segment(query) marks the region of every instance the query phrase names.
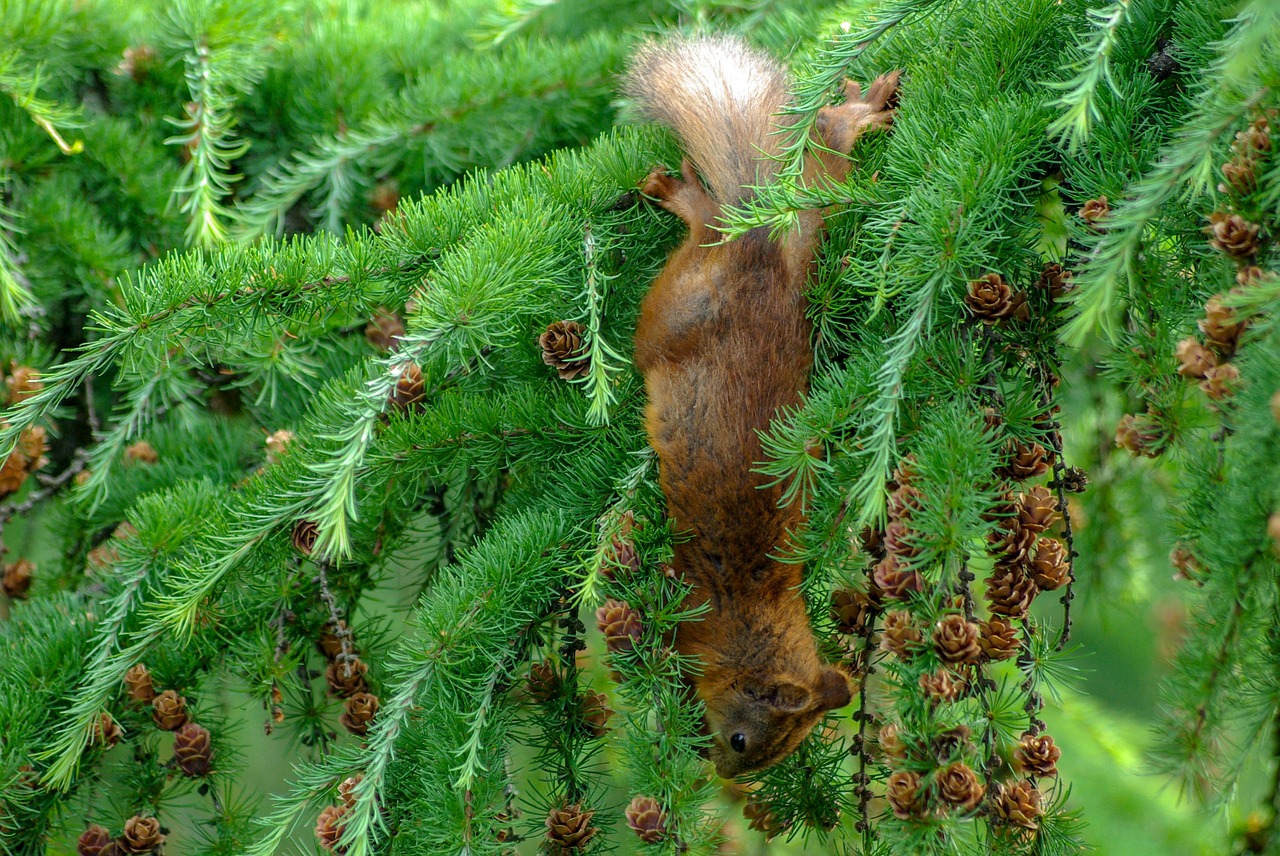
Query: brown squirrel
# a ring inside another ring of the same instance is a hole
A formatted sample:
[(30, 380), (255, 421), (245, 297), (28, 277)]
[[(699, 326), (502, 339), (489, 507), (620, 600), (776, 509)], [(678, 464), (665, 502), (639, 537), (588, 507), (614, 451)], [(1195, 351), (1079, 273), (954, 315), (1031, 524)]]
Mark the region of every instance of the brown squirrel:
[[(802, 567), (772, 558), (786, 547), (788, 532), (804, 522), (798, 505), (780, 507), (781, 486), (769, 485), (752, 467), (763, 458), (759, 435), (782, 408), (799, 404), (813, 360), (804, 289), (822, 230), (822, 211), (802, 211), (799, 228), (776, 241), (761, 227), (725, 244), (714, 225), (723, 205), (741, 204), (777, 173), (780, 138), (775, 116), (788, 101), (789, 79), (778, 63), (734, 37), (716, 36), (653, 42), (637, 52), (624, 87), (646, 116), (672, 127), (688, 152), (678, 179), (655, 168), (642, 191), (682, 218), (691, 230), (644, 298), (635, 338), (635, 359), (647, 387), (646, 428), (660, 462), (660, 481), (677, 538), (673, 566), (693, 588), (686, 605), (709, 603), (709, 613), (677, 628), (675, 649), (701, 659), (703, 670), (691, 682), (705, 706), (710, 758), (721, 776), (730, 777), (764, 769), (790, 754), (827, 711), (849, 704), (851, 693), (847, 676), (822, 662), (799, 590)], [(816, 126), (818, 156), (807, 159), (805, 180), (844, 179), (851, 165), (843, 156), (863, 131), (889, 124), (898, 74), (879, 77), (864, 95), (858, 83), (846, 82), (844, 103), (820, 110)]]

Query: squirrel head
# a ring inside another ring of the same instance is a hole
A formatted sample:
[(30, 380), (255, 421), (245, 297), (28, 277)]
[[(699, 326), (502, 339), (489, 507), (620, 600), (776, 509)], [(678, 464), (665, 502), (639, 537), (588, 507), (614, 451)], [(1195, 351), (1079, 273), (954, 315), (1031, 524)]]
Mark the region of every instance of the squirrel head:
[(804, 680), (792, 674), (747, 675), (729, 685), (708, 693), (709, 687), (702, 687), (706, 711), (706, 725), (713, 740), (707, 754), (721, 777), (730, 778), (764, 769), (790, 754), (809, 733), (827, 711), (845, 706), (852, 700), (849, 683), (844, 674), (833, 668), (824, 667), (812, 679)]

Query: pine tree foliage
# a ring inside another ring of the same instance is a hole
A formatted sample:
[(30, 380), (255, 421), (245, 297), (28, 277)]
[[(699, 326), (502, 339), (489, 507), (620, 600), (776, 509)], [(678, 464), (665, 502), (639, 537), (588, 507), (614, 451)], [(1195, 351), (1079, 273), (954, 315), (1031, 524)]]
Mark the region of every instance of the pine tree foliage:
[[(681, 153), (664, 132), (615, 122), (615, 76), (632, 47), (658, 30), (733, 30), (787, 59), (797, 78), (781, 178), (725, 217), (726, 236), (791, 227), (801, 209), (833, 206), (809, 288), (816, 360), (809, 394), (765, 433), (758, 469), (808, 514), (782, 558), (806, 565), (804, 590), (823, 653), (853, 678), (857, 700), (744, 790), (751, 828), (847, 853), (1078, 853), (1089, 808), (1060, 776), (1041, 708), (1072, 681), (1071, 601), (1104, 591), (1099, 567), (1162, 563), (1150, 484), (1162, 485), (1196, 617), (1168, 683), (1153, 766), (1201, 799), (1229, 793), (1277, 729), (1276, 589), (1280, 535), (1280, 275), (1280, 15), (1268, 0), (1123, 0), (1097, 10), (1078, 0), (862, 0), (848, 4), (548, 0), (385, 4), (347, 0), (28, 3), (0, 4), (0, 352), (8, 404), (0, 424), (0, 530), (6, 541), (0, 668), (0, 853), (67, 852), (90, 823), (119, 835), (131, 818), (159, 817), (176, 852), (268, 855), (301, 846), (342, 853), (713, 852), (727, 834), (704, 757), (703, 713), (685, 687), (701, 664), (673, 653), (688, 586), (667, 570), (673, 542), (641, 420), (645, 394), (628, 349), (639, 303), (682, 230), (636, 190), (654, 164), (678, 165)], [(802, 186), (799, 169), (816, 115), (847, 77), (864, 81), (895, 67), (905, 72), (892, 130), (860, 141), (848, 181)], [(259, 801), (249, 729), (294, 747), (288, 787)], [(566, 365), (539, 341), (555, 324), (582, 337)], [(390, 589), (405, 603), (403, 630), (376, 596)], [(1274, 847), (1274, 813), (1251, 834)], [(19, 560), (39, 558), (30, 592)]]

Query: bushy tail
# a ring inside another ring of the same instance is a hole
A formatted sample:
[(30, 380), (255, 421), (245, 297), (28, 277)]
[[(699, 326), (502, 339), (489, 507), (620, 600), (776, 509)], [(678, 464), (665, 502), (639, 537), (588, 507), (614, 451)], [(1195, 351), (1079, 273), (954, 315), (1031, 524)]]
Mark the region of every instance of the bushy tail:
[(788, 101), (788, 78), (782, 67), (768, 55), (731, 36), (720, 35), (691, 38), (675, 38), (647, 44), (635, 54), (625, 79), (624, 92), (638, 104), (644, 116), (672, 127), (684, 145), (688, 156), (707, 184), (714, 200), (731, 205), (745, 198), (744, 186), (767, 184), (780, 166), (766, 155), (776, 154), (781, 143), (774, 115)]

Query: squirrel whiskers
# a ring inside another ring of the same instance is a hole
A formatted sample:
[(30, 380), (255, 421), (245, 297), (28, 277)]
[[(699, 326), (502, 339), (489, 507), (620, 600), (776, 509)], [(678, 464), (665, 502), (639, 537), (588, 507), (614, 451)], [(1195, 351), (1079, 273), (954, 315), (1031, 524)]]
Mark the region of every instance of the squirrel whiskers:
[[(643, 302), (635, 339), (635, 359), (647, 387), (646, 429), (660, 460), (660, 480), (677, 540), (673, 566), (694, 587), (689, 602), (711, 606), (704, 619), (679, 626), (674, 643), (680, 653), (699, 656), (705, 668), (691, 680), (705, 707), (711, 759), (726, 778), (762, 769), (789, 755), (827, 711), (850, 703), (848, 678), (821, 660), (800, 593), (801, 567), (770, 558), (786, 548), (788, 532), (804, 522), (798, 506), (780, 507), (781, 486), (768, 486), (752, 465), (763, 458), (759, 436), (782, 407), (799, 404), (813, 359), (804, 291), (822, 228), (822, 211), (802, 211), (798, 228), (775, 242), (762, 227), (726, 244), (714, 227), (723, 207), (750, 199), (752, 185), (767, 185), (779, 170), (776, 115), (788, 99), (789, 77), (773, 59), (730, 36), (659, 41), (639, 49), (624, 86), (646, 116), (671, 126), (688, 152), (678, 179), (658, 168), (647, 178), (643, 192), (686, 221), (690, 234), (669, 260)], [(880, 77), (864, 95), (857, 83), (846, 83), (844, 103), (820, 110), (816, 128), (819, 156), (806, 162), (805, 181), (845, 178), (849, 161), (822, 149), (846, 153), (863, 131), (889, 124), (898, 73)]]

